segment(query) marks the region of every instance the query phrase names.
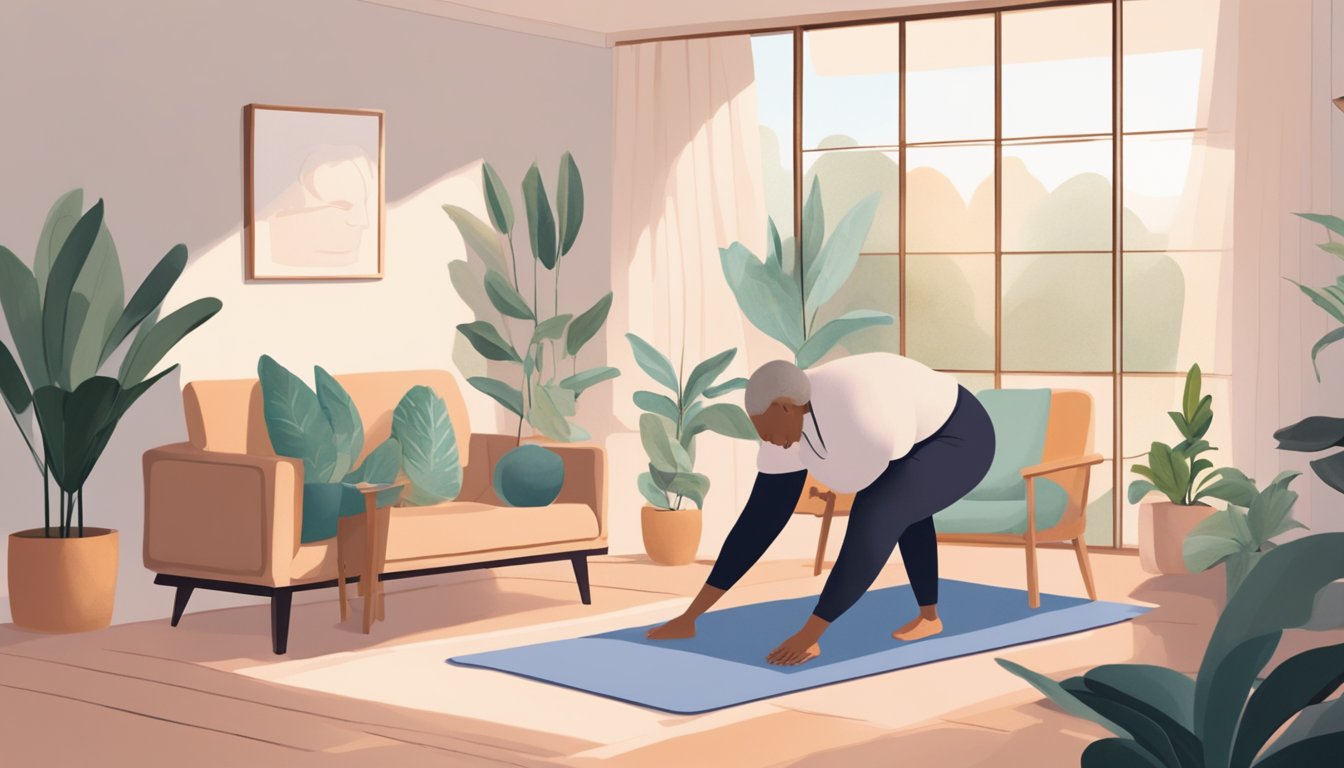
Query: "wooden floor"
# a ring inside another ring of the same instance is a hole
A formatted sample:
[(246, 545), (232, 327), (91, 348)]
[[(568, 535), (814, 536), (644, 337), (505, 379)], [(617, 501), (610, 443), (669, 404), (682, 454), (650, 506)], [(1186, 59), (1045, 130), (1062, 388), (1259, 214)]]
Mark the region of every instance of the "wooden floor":
[[(0, 751), (5, 765), (71, 765), (93, 761), (106, 766), (417, 766), (664, 765), (799, 766), (1076, 764), (1079, 753), (1101, 730), (1043, 704), (1030, 689), (980, 697), (975, 690), (991, 672), (956, 673), (965, 705), (930, 718), (919, 715), (943, 665), (933, 665), (805, 692), (762, 710), (734, 708), (697, 719), (658, 715), (672, 724), (665, 738), (612, 745), (588, 735), (520, 727), (516, 723), (379, 703), (266, 682), (235, 671), (308, 659), (316, 666), (421, 641), (515, 632), (615, 613), (648, 610), (672, 615), (703, 582), (709, 563), (667, 569), (634, 557), (606, 557), (592, 562), (593, 606), (580, 605), (568, 564), (547, 564), (389, 584), (386, 621), (364, 636), (356, 616), (339, 623), (335, 598), (295, 606), (288, 657), (270, 655), (267, 605), (187, 614), (176, 629), (161, 621), (127, 624), (84, 635), (42, 636), (0, 625)], [(1195, 670), (1221, 600), (1221, 575), (1148, 578), (1129, 554), (1093, 554), (1102, 599), (1136, 599), (1159, 607), (1122, 630), (1130, 658)], [(1021, 587), (1021, 550), (944, 546), (942, 575)], [(815, 593), (821, 585), (803, 560), (761, 563), (723, 604)], [(1042, 585), (1047, 592), (1082, 594), (1072, 551), (1054, 550), (1042, 553)], [(1069, 653), (1026, 656), (1039, 664), (1090, 666), (1092, 649), (1075, 645)], [(879, 583), (905, 580), (898, 559)], [(164, 588), (165, 613), (171, 602), (171, 590)], [(1002, 691), (998, 677), (985, 690)]]

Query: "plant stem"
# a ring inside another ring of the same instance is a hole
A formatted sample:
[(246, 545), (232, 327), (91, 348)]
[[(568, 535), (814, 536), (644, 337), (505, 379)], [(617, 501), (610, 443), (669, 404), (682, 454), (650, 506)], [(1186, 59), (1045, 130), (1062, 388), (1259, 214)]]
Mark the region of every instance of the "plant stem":
[(58, 533), (60, 538), (65, 538), (65, 517), (66, 513), (65, 508), (65, 495), (64, 490), (59, 490), (59, 516)]
[(43, 467), (44, 489), (44, 538), (50, 538), (50, 492), (49, 465), (44, 462)]
[(82, 539), (84, 535), (84, 516), (83, 493), (82, 486), (78, 492), (78, 515), (79, 535)]
[(8, 400), (5, 400), (5, 405), (24, 440), (28, 448), (38, 470), (43, 472), (44, 468), (43, 462), (39, 458), (26, 431), (18, 420), (17, 415), (9, 404)]
[(507, 236), (510, 252), (510, 258), (513, 274), (515, 290), (520, 290), (520, 286), (517, 267), (517, 262), (512, 233)]

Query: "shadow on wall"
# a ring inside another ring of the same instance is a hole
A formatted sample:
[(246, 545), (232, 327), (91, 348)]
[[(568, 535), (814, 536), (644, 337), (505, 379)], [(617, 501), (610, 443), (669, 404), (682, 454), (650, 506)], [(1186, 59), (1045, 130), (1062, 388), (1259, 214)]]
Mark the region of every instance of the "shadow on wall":
[[(0, 68), (25, 75), (0, 79), (0, 101), (24, 105), (28, 118), (8, 124), (0, 154), (0, 174), (13, 183), (0, 186), (0, 242), (30, 260), (49, 204), (67, 190), (82, 185), (89, 199), (104, 198), (129, 285), (138, 283), (174, 242), (185, 242), (192, 259), (166, 310), (202, 294), (221, 297), (224, 310), (168, 358), (183, 368), (136, 404), (88, 485), (89, 520), (123, 532), (116, 622), (168, 615), (171, 591), (153, 586), (140, 561), (142, 522), (141, 454), (154, 445), (186, 439), (179, 385), (194, 378), (253, 376), (259, 354), (270, 352), (292, 368), (309, 370), (314, 362), (338, 372), (417, 367), (453, 368), (454, 325), (470, 318), (450, 285), (447, 262), (465, 257), (460, 238), (439, 206), (450, 201), (480, 212), (479, 160), (489, 156), (507, 178), (520, 178), (533, 159), (557, 158), (568, 148), (582, 164), (590, 206), (574, 263), (593, 273), (584, 282), (588, 304), (610, 289), (605, 264), (609, 233), (611, 52), (348, 0), (245, 0), (183, 4), (133, 0), (113, 4), (84, 0), (56, 0), (6, 7), (0, 30)], [(249, 103), (378, 108), (386, 111), (387, 277), (381, 281), (276, 283), (243, 283), (242, 107)], [(15, 483), (3, 531), (28, 527), (41, 510), (41, 484)], [(19, 466), (27, 451), (15, 430), (0, 430), (0, 466)], [(493, 428), (495, 412), (487, 397), (469, 391), (469, 406), (477, 428)], [(245, 598), (221, 597), (201, 608), (252, 601)]]

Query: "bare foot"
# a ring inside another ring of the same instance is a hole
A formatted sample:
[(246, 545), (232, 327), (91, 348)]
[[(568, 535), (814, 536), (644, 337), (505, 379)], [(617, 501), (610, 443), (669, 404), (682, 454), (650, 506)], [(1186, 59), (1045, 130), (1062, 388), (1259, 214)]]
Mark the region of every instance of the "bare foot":
[(653, 640), (665, 640), (693, 638), (696, 634), (695, 621), (684, 616), (678, 616), (667, 623), (649, 630), (646, 634), (647, 638)]
[(806, 662), (819, 656), (821, 652), (819, 644), (806, 633), (800, 632), (782, 643), (767, 656), (767, 660), (771, 665), (786, 666), (795, 666)]
[(913, 641), (939, 634), (944, 630), (941, 620), (937, 618), (929, 619), (918, 617), (892, 633), (892, 637), (899, 641)]

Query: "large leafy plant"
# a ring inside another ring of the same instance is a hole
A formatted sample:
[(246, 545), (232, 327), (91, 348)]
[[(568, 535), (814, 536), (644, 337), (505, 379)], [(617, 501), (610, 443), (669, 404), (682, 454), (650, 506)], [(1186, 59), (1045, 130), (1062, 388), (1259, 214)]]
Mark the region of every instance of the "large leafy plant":
[(1184, 439), (1174, 447), (1160, 442), (1152, 442), (1147, 465), (1137, 464), (1132, 470), (1143, 478), (1134, 481), (1129, 485), (1128, 496), (1130, 503), (1137, 503), (1154, 490), (1159, 491), (1176, 505), (1193, 505), (1208, 497), (1246, 506), (1254, 494), (1254, 487), (1243, 474), (1232, 468), (1215, 469), (1212, 461), (1200, 456), (1215, 449), (1204, 439), (1213, 419), (1212, 395), (1202, 395), (1202, 377), (1197, 363), (1187, 373), (1180, 410), (1167, 413)]
[(1287, 487), (1301, 473), (1291, 471), (1282, 473), (1263, 489), (1253, 494), (1246, 508), (1231, 505), (1200, 522), (1183, 542), (1183, 554), (1186, 565), (1193, 572), (1203, 571), (1222, 563), (1226, 564), (1226, 592), (1229, 597), (1234, 594), (1263, 555), (1275, 546), (1272, 539), (1295, 528), (1306, 528), (1303, 524), (1292, 517), (1292, 509), (1299, 495)]
[[(35, 468), (44, 479), (44, 534), (65, 537), (84, 534), (84, 486), (122, 418), (139, 397), (176, 367), (149, 375), (175, 345), (218, 312), (223, 304), (216, 298), (197, 299), (159, 319), (160, 306), (187, 264), (187, 250), (181, 243), (169, 250), (127, 302), (118, 254), (106, 223), (102, 199), (83, 213), (83, 190), (76, 189), (59, 198), (48, 213), (31, 269), (10, 250), (0, 245), (0, 301), (18, 356), (0, 342), (0, 393), (30, 452)], [(115, 377), (98, 373), (127, 339), (131, 338)], [(58, 487), (57, 521), (52, 526), (51, 481)], [(41, 439), (37, 447), (27, 412), (31, 407)]]
[(716, 399), (746, 386), (746, 379), (739, 377), (715, 384), (736, 356), (737, 349), (728, 349), (697, 364), (687, 377), (677, 370), (667, 356), (635, 334), (626, 334), (638, 365), (654, 380), (670, 392), (671, 396), (647, 390), (636, 391), (633, 396), (635, 404), (644, 411), (640, 418), (641, 441), (649, 459), (649, 471), (638, 476), (638, 488), (651, 505), (660, 509), (680, 509), (684, 500), (689, 499), (701, 508), (710, 486), (710, 478), (694, 471), (697, 435), (707, 430), (738, 439), (756, 439), (757, 433), (743, 408), (731, 403), (705, 404), (704, 399)]
[(1344, 743), (1344, 699), (1327, 700), (1344, 682), (1344, 643), (1312, 649), (1286, 659), (1256, 685), (1286, 629), (1302, 626), (1311, 616), (1314, 597), (1325, 585), (1344, 576), (1344, 532), (1308, 536), (1268, 551), (1229, 600), (1214, 629), (1196, 677), (1160, 666), (1137, 664), (1109, 664), (1059, 682), (1001, 658), (997, 663), (1029, 682), (1068, 713), (1094, 721), (1115, 735), (1090, 744), (1082, 754), (1083, 767), (1148, 766), (1158, 768), (1297, 768), (1338, 765)]
[(821, 360), (836, 344), (853, 333), (876, 326), (893, 324), (894, 318), (890, 314), (868, 309), (853, 309), (817, 327), (818, 313), (851, 277), (873, 221), (879, 198), (878, 192), (863, 199), (841, 218), (831, 235), (823, 241), (825, 221), (819, 180), (815, 178), (803, 210), (801, 249), (793, 247), (792, 238), (782, 240), (772, 219), (768, 221), (766, 258), (762, 261), (738, 241), (720, 250), (722, 269), (742, 312), (753, 325), (789, 348), (797, 365), (806, 369)]
[[(1310, 453), (1316, 453), (1344, 446), (1344, 418), (1327, 416), (1313, 416), (1278, 430), (1274, 434), (1281, 450)], [(1344, 274), (1332, 285), (1314, 288), (1294, 282), (1301, 291), (1339, 323), (1344, 323)], [(1310, 466), (1317, 475), (1334, 490), (1344, 493), (1344, 451), (1337, 451), (1327, 456), (1310, 461)], [(1327, 242), (1318, 244), (1320, 249), (1344, 259), (1344, 244), (1335, 240), (1333, 235), (1344, 235), (1344, 219), (1329, 215), (1301, 213), (1297, 216), (1324, 225), (1327, 230)], [(1311, 351), (1311, 357), (1318, 382), (1321, 378), (1316, 358), (1326, 347), (1344, 338), (1344, 324), (1328, 332), (1316, 342)]]
[(339, 382), (320, 366), (315, 367), (315, 390), (269, 356), (261, 356), (257, 369), (263, 392), (264, 413), (272, 446), (278, 455), (303, 460), (303, 506), (301, 538), (305, 543), (335, 536), (338, 517), (364, 512), (364, 501), (355, 484), (365, 483), (377, 485), (393, 483), (404, 470), (409, 486), (404, 492), (400, 487), (381, 491), (376, 498), (379, 504), (429, 505), (454, 498), (460, 490), (462, 475), (454, 431), (445, 404), (428, 386), (415, 386), (405, 394), (394, 410), (391, 436), (371, 451), (358, 467), (354, 466), (366, 443), (361, 418), (351, 398)]
[[(463, 208), (452, 205), (443, 206), (467, 244), (485, 263), (484, 293), (501, 316), (499, 327), (484, 318), (457, 326), (458, 330), (485, 359), (518, 365), (520, 385), (485, 376), (469, 377), (468, 382), (519, 417), (518, 434), (520, 440), (524, 420), (547, 437), (563, 441), (586, 440), (588, 433), (570, 420), (576, 413), (578, 397), (589, 387), (619, 375), (617, 368), (601, 366), (579, 371), (577, 354), (595, 336), (607, 319), (613, 297), (610, 292), (577, 316), (560, 311), (560, 275), (564, 259), (575, 243), (583, 218), (583, 189), (580, 174), (571, 154), (566, 152), (561, 159), (554, 209), (551, 204), (536, 162), (531, 165), (522, 182), (532, 269), (530, 301), (524, 296), (515, 244), (516, 222), (512, 198), (491, 164), (483, 163), (483, 188), (490, 225)], [(551, 275), (552, 299), (548, 315), (540, 300), (539, 270)], [(511, 320), (525, 329), (516, 344)], [(566, 359), (571, 363), (569, 376), (562, 372)], [(502, 241), (508, 246), (507, 268)]]

